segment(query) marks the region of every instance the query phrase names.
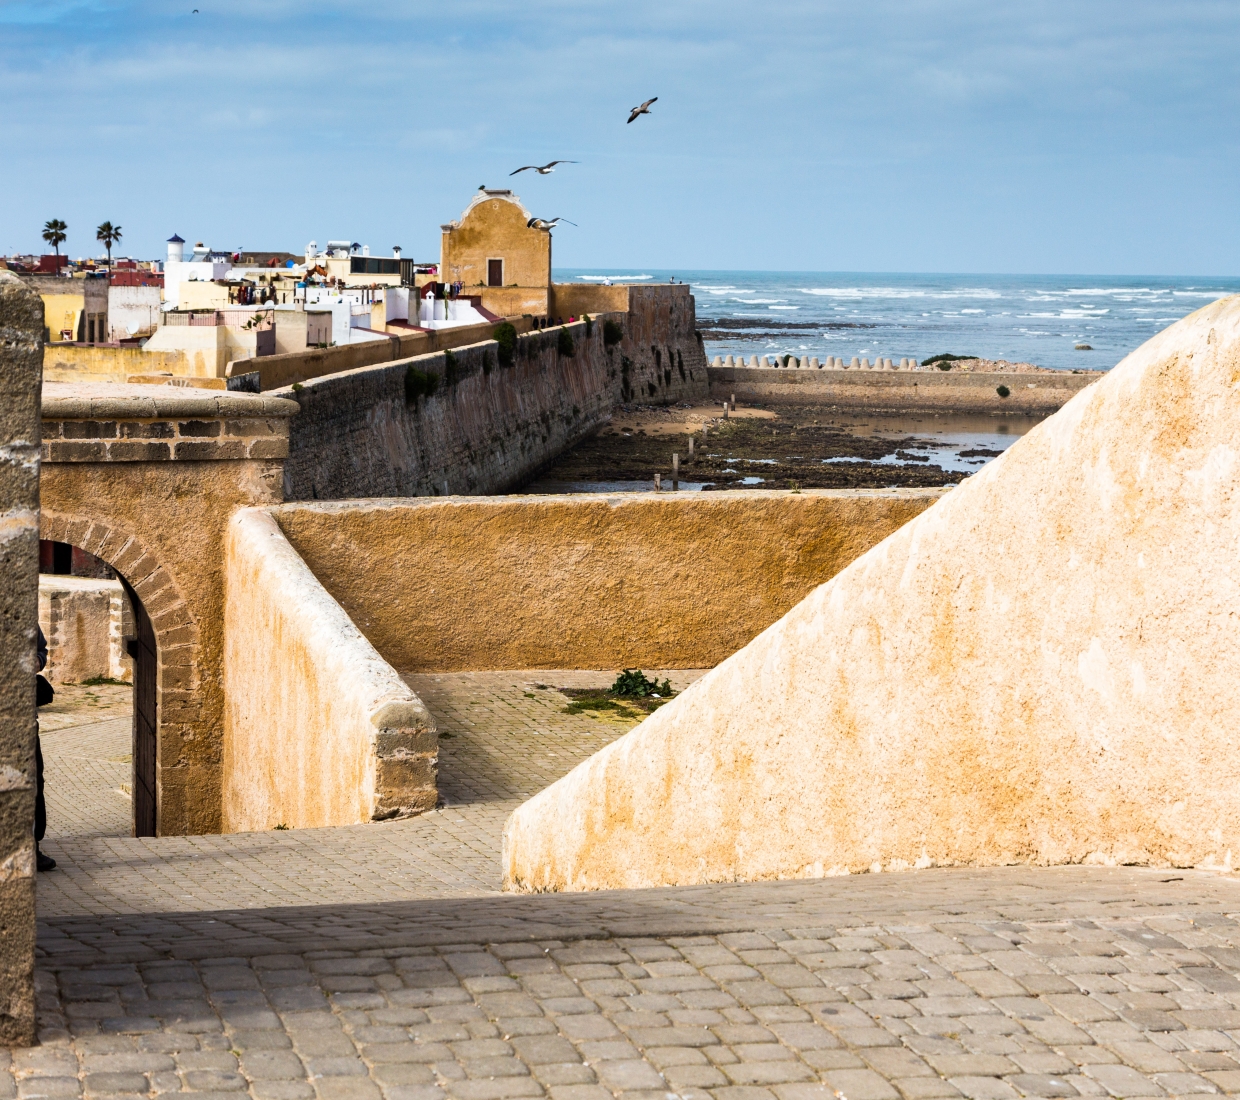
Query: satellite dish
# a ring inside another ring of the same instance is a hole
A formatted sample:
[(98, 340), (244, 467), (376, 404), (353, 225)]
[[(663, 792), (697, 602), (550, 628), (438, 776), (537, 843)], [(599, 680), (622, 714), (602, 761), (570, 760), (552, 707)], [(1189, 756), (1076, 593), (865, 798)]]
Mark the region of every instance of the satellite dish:
[(132, 321), (127, 324), (127, 331), (131, 337), (137, 334), (140, 326), (135, 322)]

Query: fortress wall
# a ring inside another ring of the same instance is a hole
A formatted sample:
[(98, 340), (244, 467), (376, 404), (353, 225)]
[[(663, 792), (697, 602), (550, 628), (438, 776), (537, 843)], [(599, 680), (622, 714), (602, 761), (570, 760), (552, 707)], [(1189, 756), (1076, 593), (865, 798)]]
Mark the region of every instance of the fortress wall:
[[(815, 404), (875, 413), (948, 412), (1002, 414), (1046, 414), (1058, 410), (1076, 394), (1102, 377), (1099, 372), (1080, 373), (1058, 372), (1050, 374), (919, 371), (874, 371), (829, 369), (709, 367), (710, 395), (723, 400), (734, 392), (739, 400), (772, 404)], [(1004, 385), (1010, 393), (1004, 398), (996, 391)]]
[[(559, 328), (519, 335), (513, 366), (500, 368), (497, 345), (490, 340), (454, 350), (450, 359), (438, 353), (316, 378), (274, 393), (298, 401), (302, 412), (292, 421), (289, 457), (285, 467), (285, 499), (341, 499), (361, 497), (497, 493), (515, 487), (606, 421), (615, 402), (632, 399), (661, 404), (706, 396), (706, 362), (694, 327), (693, 300), (685, 285), (634, 288), (631, 311), (566, 326), (576, 349), (571, 357), (558, 352)], [(436, 378), (437, 388), (431, 397), (407, 389), (411, 371)], [(611, 319), (621, 325), (624, 339), (612, 347), (604, 344), (604, 321)]]
[(431, 715), (325, 591), (264, 510), (241, 510), (229, 523), (225, 548), (227, 576), (224, 631), (223, 832), (352, 824), (425, 810), (434, 807), (437, 737)]
[(403, 671), (545, 668), (680, 668), (713, 666), (749, 641), (825, 580), (937, 500), (943, 489), (639, 494), (402, 501), (389, 500), (287, 505), (272, 512), (294, 549), (388, 662)]
[(5, 580), (0, 592), (0, 930), (0, 1047), (19, 1047), (34, 1043), (36, 1034), (34, 975), (35, 938), (35, 844), (33, 836), (37, 718), (35, 700), (40, 468), (40, 389), (43, 354), (44, 306), (38, 294), (15, 275), (0, 271), (0, 569)]
[(515, 811), (506, 828), (504, 874), (510, 889), (591, 889), (793, 877), (942, 865), (1097, 862), (1233, 868), (1240, 857), (1240, 757), (1233, 749), (1240, 722), (1240, 557), (1240, 449), (1240, 296), (1210, 304), (1155, 337), (938, 503), (868, 552), (666, 707)]
[[(248, 373), (260, 373), (260, 390), (269, 391), (329, 375), (461, 347), (489, 338), (496, 325), (488, 323), (431, 331), (420, 330), (388, 334), (387, 339), (378, 339), (326, 348), (308, 348), (298, 351), (230, 361), (226, 370), (227, 377), (235, 378)], [(519, 332), (530, 331), (531, 319), (518, 317), (510, 321)]]

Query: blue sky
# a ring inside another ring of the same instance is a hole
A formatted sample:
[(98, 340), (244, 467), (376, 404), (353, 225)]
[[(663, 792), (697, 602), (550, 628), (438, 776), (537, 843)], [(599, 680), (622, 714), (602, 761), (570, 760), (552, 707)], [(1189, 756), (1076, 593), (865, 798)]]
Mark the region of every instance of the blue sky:
[[(4, 148), (0, 251), (40, 249), (39, 228), (51, 216), (68, 221), (70, 255), (97, 254), (93, 227), (107, 218), (124, 226), (123, 252), (158, 256), (171, 232), (221, 248), (301, 250), (309, 239), (352, 238), (383, 254), (395, 243), (422, 259), (438, 256), (438, 225), (457, 216), (480, 184), (506, 186), (512, 167), (553, 158), (579, 159), (548, 177), (516, 176), (515, 189), (535, 215), (578, 221), (555, 232), (556, 267), (1240, 275), (1240, 222), (1237, 216), (1240, 6), (1235, 0), (924, 0), (917, 2), (806, 0), (458, 0), (434, 4), (416, 0), (0, 0), (0, 148)], [(654, 113), (626, 126), (627, 108), (655, 94)]]

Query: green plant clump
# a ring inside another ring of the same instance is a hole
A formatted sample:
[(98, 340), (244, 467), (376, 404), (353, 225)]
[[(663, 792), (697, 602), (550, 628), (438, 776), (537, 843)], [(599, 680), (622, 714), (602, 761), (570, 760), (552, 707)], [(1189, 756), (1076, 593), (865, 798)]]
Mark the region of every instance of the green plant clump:
[(609, 319), (604, 322), (603, 329), (604, 346), (609, 347), (619, 344), (623, 337), (623, 331), (621, 325), (613, 320)]
[(451, 350), (445, 351), (444, 362), (445, 360), (445, 370), (444, 377), (447, 385), (452, 386), (456, 384), (459, 376), (459, 365), (456, 357)]
[(1005, 385), (1002, 384), (997, 387), (996, 392), (1000, 398), (1007, 398), (1010, 394), (1010, 389)]
[(958, 355), (947, 353), (938, 354), (922, 361), (923, 366), (937, 365), (940, 370), (950, 370), (954, 362), (974, 359), (978, 357), (971, 355)]
[(575, 345), (571, 334), (567, 328), (562, 327), (559, 330), (557, 341), (557, 351), (559, 355), (572, 358), (575, 354)]
[(416, 407), (421, 397), (430, 397), (437, 391), (440, 379), (438, 374), (431, 372), (424, 372), (411, 365), (407, 369), (405, 379), (405, 394), (408, 402)]
[(517, 334), (514, 326), (510, 323), (505, 322), (495, 327), (493, 337), (497, 344), (497, 353), (499, 365), (504, 368), (512, 367), (514, 360), (517, 341)]
[(592, 318), (586, 313), (583, 317), (587, 339), (592, 337), (594, 325)]
[(625, 669), (620, 673), (610, 689), (610, 694), (624, 698), (644, 698), (657, 694), (666, 697), (672, 694), (671, 682), (666, 679), (661, 684), (650, 679), (639, 669)]

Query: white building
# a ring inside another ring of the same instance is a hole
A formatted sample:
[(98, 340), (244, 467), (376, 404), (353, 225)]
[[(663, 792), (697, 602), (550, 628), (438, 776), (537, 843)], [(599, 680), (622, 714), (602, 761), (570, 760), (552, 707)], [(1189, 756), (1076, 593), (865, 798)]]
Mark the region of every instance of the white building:
[(226, 278), (232, 266), (231, 260), (227, 254), (213, 252), (198, 241), (189, 260), (184, 259), (184, 240), (175, 233), (168, 241), (167, 259), (164, 266), (164, 309), (176, 309), (180, 304), (180, 283), (193, 281), (212, 282)]

